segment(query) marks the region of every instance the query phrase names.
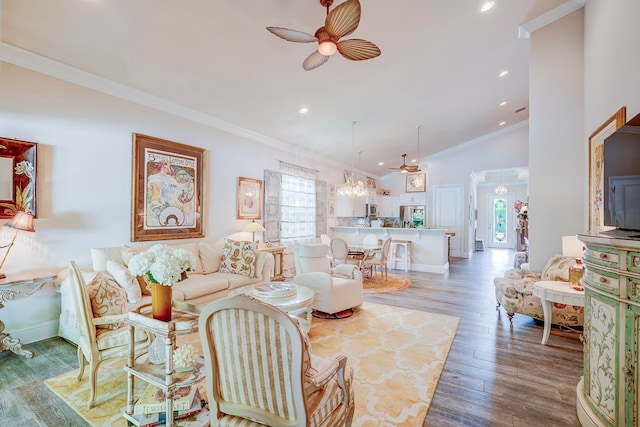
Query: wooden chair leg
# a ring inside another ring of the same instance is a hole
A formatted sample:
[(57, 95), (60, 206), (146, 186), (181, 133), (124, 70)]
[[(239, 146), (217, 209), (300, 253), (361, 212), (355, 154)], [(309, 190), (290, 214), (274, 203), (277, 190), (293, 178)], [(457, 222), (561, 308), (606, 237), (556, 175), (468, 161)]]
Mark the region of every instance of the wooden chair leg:
[(79, 372), (77, 377), (77, 381), (81, 380), (84, 373), (85, 362), (84, 355), (80, 346), (78, 346), (77, 351), (77, 356), (79, 364)]

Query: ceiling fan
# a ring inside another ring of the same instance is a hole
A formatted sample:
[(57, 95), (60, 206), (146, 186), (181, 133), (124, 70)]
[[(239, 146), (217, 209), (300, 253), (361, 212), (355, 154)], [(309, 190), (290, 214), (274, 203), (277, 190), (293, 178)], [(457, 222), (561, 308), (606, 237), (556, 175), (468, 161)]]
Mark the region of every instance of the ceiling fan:
[(419, 166), (415, 165), (406, 165), (406, 158), (407, 154), (403, 154), (402, 153), (403, 163), (400, 167), (396, 168), (390, 168), (388, 169), (394, 170), (398, 170), (402, 173), (409, 173), (418, 172), (420, 171)]
[(352, 33), (356, 30), (359, 24), (361, 13), (361, 6), (359, 0), (348, 0), (329, 11), (334, 0), (319, 0), (321, 5), (327, 9), (327, 14), (324, 26), (317, 29), (314, 35), (300, 31), (279, 27), (267, 27), (268, 31), (287, 41), (304, 43), (313, 42), (318, 42), (318, 48), (303, 61), (303, 68), (308, 71), (325, 64), (336, 51), (347, 59), (356, 61), (370, 59), (378, 56), (382, 53), (379, 48), (371, 42), (361, 39), (351, 39), (339, 41), (339, 39)]
[[(388, 168), (394, 170), (398, 170), (402, 173), (409, 173), (420, 172), (421, 170), (418, 165), (406, 165), (406, 158), (407, 154), (402, 154), (403, 163), (400, 167), (396, 168)], [(418, 163), (420, 160), (420, 129), (421, 125), (417, 125), (418, 141)]]

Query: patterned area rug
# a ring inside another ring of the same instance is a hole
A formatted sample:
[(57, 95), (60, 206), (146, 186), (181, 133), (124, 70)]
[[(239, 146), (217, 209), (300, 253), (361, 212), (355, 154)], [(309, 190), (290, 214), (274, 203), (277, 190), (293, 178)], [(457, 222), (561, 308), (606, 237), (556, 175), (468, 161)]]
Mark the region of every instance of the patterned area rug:
[[(429, 407), (459, 322), (457, 317), (423, 312), (367, 302), (357, 309), (354, 315), (346, 319), (336, 320), (313, 319), (310, 335), (313, 353), (326, 358), (341, 352), (348, 356), (348, 363), (355, 371), (354, 383), (356, 400), (353, 427), (389, 425), (412, 427), (422, 425)], [(86, 367), (84, 380), (76, 382), (77, 370), (46, 380), (45, 384), (88, 422), (91, 426), (126, 426), (126, 422), (119, 413), (126, 404), (126, 374), (122, 368), (124, 360), (104, 362), (98, 372), (98, 396), (95, 408), (88, 410), (87, 405), (89, 390)], [(143, 381), (136, 381), (137, 395), (144, 389)], [(198, 337), (192, 334), (190, 341)]]
[(383, 282), (380, 274), (378, 274), (373, 277), (365, 277), (363, 281), (363, 292), (366, 294), (371, 294), (392, 292), (404, 289), (410, 286), (411, 282), (408, 278), (402, 276), (389, 273), (386, 279)]

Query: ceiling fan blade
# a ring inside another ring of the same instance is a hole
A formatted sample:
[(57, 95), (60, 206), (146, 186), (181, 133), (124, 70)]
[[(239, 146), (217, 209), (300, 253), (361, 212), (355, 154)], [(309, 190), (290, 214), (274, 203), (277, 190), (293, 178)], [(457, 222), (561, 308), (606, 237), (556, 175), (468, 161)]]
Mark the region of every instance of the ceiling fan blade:
[(353, 33), (359, 24), (361, 13), (361, 8), (359, 0), (347, 0), (330, 11), (325, 20), (325, 27), (328, 33), (333, 37), (340, 38)]
[(316, 50), (305, 59), (303, 63), (303, 68), (308, 71), (316, 68), (324, 64), (328, 61), (330, 57), (321, 54)]
[(380, 55), (381, 53), (380, 49), (374, 44), (366, 40), (358, 39), (350, 39), (348, 40), (340, 41), (337, 45), (339, 53), (347, 59), (356, 61), (374, 58)]
[(303, 42), (301, 43), (310, 42), (316, 42), (317, 38), (310, 34), (303, 32), (295, 30), (279, 27), (266, 27), (266, 29), (275, 35), (287, 41), (294, 42)]

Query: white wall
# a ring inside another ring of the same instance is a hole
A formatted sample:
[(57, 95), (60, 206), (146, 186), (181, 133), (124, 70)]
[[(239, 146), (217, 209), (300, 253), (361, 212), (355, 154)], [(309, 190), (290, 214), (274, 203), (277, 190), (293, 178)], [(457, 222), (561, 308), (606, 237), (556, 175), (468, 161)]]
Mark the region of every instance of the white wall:
[[(218, 240), (239, 230), (247, 221), (236, 220), (236, 196), (238, 176), (262, 179), (264, 169), (278, 170), (278, 161), (283, 160), (320, 170), (320, 179), (335, 182), (343, 181), (343, 167), (336, 168), (295, 154), (257, 143), (196, 123), (5, 63), (0, 70), (0, 136), (39, 143), (36, 234), (34, 241), (17, 241), (3, 268), (5, 273), (43, 269), (59, 272), (73, 259), (80, 265), (90, 265), (90, 248), (121, 245), (130, 242), (132, 133), (140, 133), (205, 148), (204, 232), (208, 240)], [(9, 302), (0, 314), (8, 332), (27, 341), (45, 338), (33, 328), (49, 325), (47, 330), (55, 329), (59, 308), (59, 299), (53, 289), (48, 288), (27, 299)]]
[(585, 186), (587, 182), (585, 170), (587, 147), (584, 133), (583, 74), (583, 10), (581, 9), (531, 34), (529, 171), (530, 175), (529, 235), (531, 268), (535, 271), (541, 271), (550, 256), (561, 251), (561, 235), (573, 235), (585, 229)]
[[(427, 222), (430, 227), (433, 222), (433, 203), (431, 197), (433, 185), (464, 184), (463, 206), (467, 207), (469, 198), (472, 193), (470, 176), (473, 171), (494, 170), (519, 167), (528, 167), (528, 126), (525, 122), (475, 141), (467, 142), (460, 147), (428, 158), (420, 165), (422, 170), (427, 174), (427, 190), (429, 194), (428, 215)], [(391, 194), (397, 194), (405, 192), (405, 185), (406, 175), (395, 173), (382, 177), (383, 187), (391, 190)], [(465, 235), (459, 237), (463, 243), (462, 253), (468, 254), (473, 251), (473, 228), (469, 227), (465, 229)], [(463, 223), (465, 227), (470, 224), (468, 209), (465, 209)]]

